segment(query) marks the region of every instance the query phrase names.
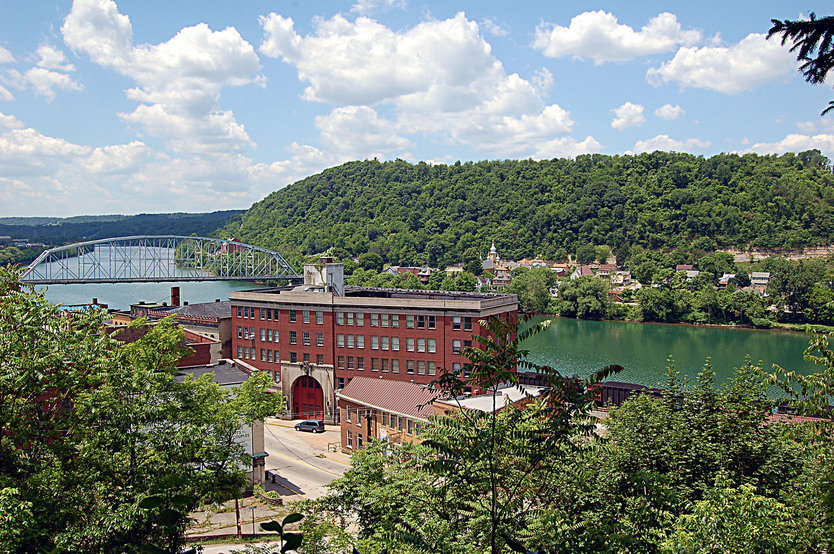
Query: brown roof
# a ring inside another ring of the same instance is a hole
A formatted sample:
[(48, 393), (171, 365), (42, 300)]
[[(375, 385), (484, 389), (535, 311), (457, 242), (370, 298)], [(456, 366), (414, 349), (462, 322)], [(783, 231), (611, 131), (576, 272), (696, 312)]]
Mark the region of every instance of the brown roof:
[(377, 379), (366, 377), (355, 377), (336, 395), (341, 399), (406, 416), (424, 419), (433, 413), (429, 403), (435, 398), (436, 394), (428, 390), (426, 386), (404, 381), (399, 381), (384, 379)]
[(616, 265), (612, 264), (602, 264), (599, 266), (599, 270), (614, 271), (616, 270)]
[(804, 423), (829, 421), (828, 419), (816, 417), (804, 416), (800, 416), (792, 414), (775, 413), (767, 417), (766, 424), (781, 422)]

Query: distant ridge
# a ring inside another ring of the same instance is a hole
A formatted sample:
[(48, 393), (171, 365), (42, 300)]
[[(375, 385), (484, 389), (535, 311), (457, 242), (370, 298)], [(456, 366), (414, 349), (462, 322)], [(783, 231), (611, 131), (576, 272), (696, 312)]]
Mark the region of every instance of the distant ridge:
[(708, 158), (682, 153), (657, 152), (638, 155), (581, 155), (575, 159), (486, 161), (435, 165), (402, 161), (357, 161), (330, 168), (270, 194), (244, 213), (233, 217), (219, 233), (286, 253), (313, 254), (335, 247), (340, 257), (372, 251), (380, 254), (387, 263), (445, 265), (486, 254), (493, 239), (503, 259), (519, 259), (537, 256), (554, 259), (562, 248), (570, 253), (583, 244), (605, 244), (624, 254), (634, 244), (650, 249), (697, 248), (788, 248), (834, 244), (834, 179), (830, 161), (817, 150), (793, 154), (762, 156), (754, 154), (720, 154)]

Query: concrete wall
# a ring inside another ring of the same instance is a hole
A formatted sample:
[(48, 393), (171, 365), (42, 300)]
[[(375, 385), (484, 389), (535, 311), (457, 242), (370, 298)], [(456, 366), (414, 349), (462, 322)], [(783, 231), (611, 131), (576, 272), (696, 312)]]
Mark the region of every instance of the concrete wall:
[(323, 395), (324, 421), (328, 424), (334, 424), (337, 420), (337, 415), (334, 385), (333, 366), (282, 362), (280, 371), (281, 379), (281, 386), (288, 409), (291, 413), (293, 402), (292, 387), (299, 377), (307, 375), (314, 378), (322, 388)]

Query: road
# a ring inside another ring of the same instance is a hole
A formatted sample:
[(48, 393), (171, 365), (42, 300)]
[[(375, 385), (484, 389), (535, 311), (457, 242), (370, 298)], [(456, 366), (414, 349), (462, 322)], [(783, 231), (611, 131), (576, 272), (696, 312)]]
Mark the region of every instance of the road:
[(339, 426), (327, 426), (325, 433), (316, 434), (296, 431), (293, 426), (298, 421), (289, 421), (270, 419), (265, 422), (264, 438), (266, 451), (269, 455), (266, 459), (266, 470), (276, 472), (278, 476), (276, 484), (268, 483), (265, 489), (277, 491), (289, 500), (293, 498), (317, 498), (326, 493), (325, 485), (343, 474), (348, 467), (349, 457), (340, 453), (328, 452), (327, 446), (340, 440)]

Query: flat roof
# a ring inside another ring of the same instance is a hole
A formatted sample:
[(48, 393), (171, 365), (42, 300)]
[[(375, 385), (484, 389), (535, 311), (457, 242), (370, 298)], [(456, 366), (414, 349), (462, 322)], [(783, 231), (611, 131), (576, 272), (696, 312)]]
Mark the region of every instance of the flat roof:
[(337, 296), (325, 291), (322, 286), (303, 285), (295, 287), (280, 287), (256, 289), (231, 292), (230, 299), (238, 301), (273, 302), (284, 302), (296, 304), (331, 305), (338, 307), (361, 307), (370, 309), (405, 308), (443, 309), (448, 310), (482, 310), (497, 309), (495, 313), (517, 308), (518, 299), (515, 294), (399, 289), (346, 286), (344, 296)]
[(250, 376), (249, 372), (243, 369), (241, 365), (232, 360), (224, 359), (212, 364), (183, 367), (179, 368), (175, 379), (180, 382), (184, 381), (189, 374), (195, 379), (209, 373), (213, 373), (212, 381), (222, 386), (238, 385), (247, 381)]

